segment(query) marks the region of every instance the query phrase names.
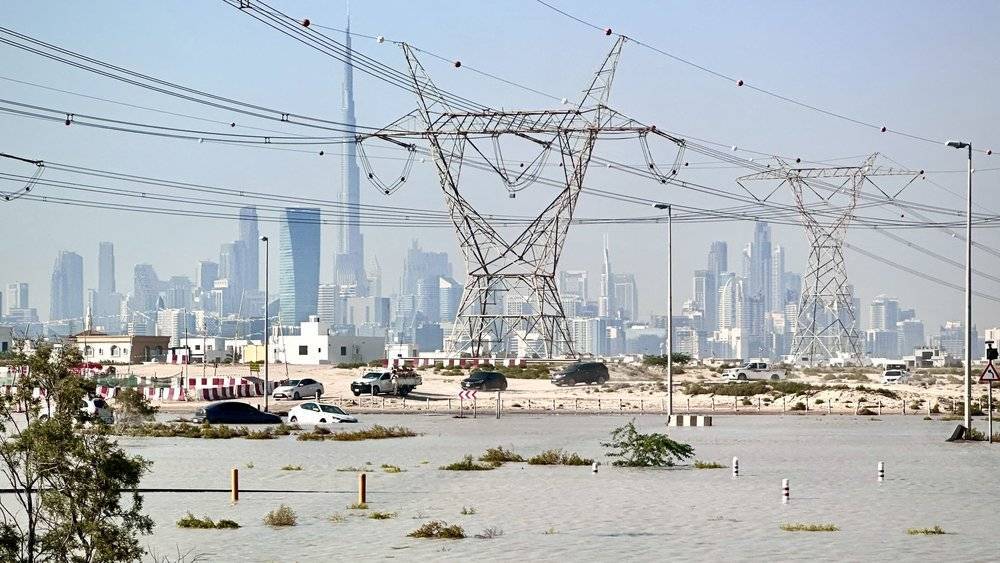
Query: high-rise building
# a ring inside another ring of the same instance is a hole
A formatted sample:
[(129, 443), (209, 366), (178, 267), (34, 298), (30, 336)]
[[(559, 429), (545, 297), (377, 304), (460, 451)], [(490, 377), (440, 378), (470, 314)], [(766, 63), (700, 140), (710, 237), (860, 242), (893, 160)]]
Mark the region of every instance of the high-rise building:
[(419, 279), (416, 287), (417, 309), (423, 314), (425, 322), (432, 323), (439, 323), (441, 319), (440, 294), (440, 276), (432, 276)]
[(771, 234), (770, 226), (765, 222), (757, 221), (754, 225), (754, 239), (750, 246), (749, 291), (750, 297), (760, 300), (766, 312), (770, 312), (772, 308), (773, 286), (772, 279), (773, 264)]
[(880, 358), (897, 359), (899, 356), (899, 339), (896, 330), (871, 329), (866, 332), (867, 354), (873, 358)]
[(616, 313), (623, 319), (630, 320), (638, 320), (638, 294), (636, 282), (634, 274), (614, 274), (614, 301), (617, 307)]
[(318, 288), (318, 299), (317, 312), (322, 322), (329, 323), (331, 326), (339, 322), (336, 315), (339, 298), (339, 287), (335, 284), (320, 284)]
[(130, 302), (130, 309), (134, 312), (144, 313), (151, 316), (157, 309), (157, 301), (159, 297), (162, 285), (152, 265), (148, 264), (138, 264), (134, 266), (133, 285), (133, 293)]
[(238, 244), (242, 247), (238, 257), (241, 263), (238, 269), (242, 275), (241, 284), (242, 289), (255, 291), (259, 289), (259, 245), (260, 247), (257, 212), (253, 206), (239, 208), (239, 237)]
[(200, 260), (198, 266), (196, 278), (197, 285), (202, 291), (209, 292), (213, 289), (215, 280), (219, 279), (219, 273), (220, 267), (219, 263), (208, 260)]
[(7, 283), (6, 290), (6, 305), (8, 314), (15, 309), (25, 309), (29, 307), (29, 287), (27, 283), (21, 282)]
[(802, 288), (802, 275), (791, 272), (785, 272), (782, 277), (782, 285), (784, 293), (784, 301), (786, 307), (790, 302), (798, 305), (801, 298)]
[(717, 329), (718, 306), (718, 291), (716, 287), (715, 275), (708, 270), (695, 270), (693, 278), (693, 300), (695, 308), (703, 312), (703, 316), (704, 330), (713, 331)]
[(614, 316), (617, 308), (615, 301), (614, 288), (613, 284), (614, 280), (610, 261), (608, 245), (608, 238), (605, 234), (604, 239), (602, 270), (600, 283), (599, 310), (599, 316), (603, 318), (608, 318)]
[(572, 335), (575, 349), (580, 354), (587, 354), (595, 356), (607, 355), (608, 346), (607, 321), (602, 318), (568, 318), (569, 329)]
[[(363, 235), (360, 230), (360, 175), (357, 162), (356, 147), (355, 143), (341, 143), (341, 189), (339, 201), (344, 208), (345, 217), (338, 230), (336, 252), (334, 258), (334, 282), (339, 285), (356, 285), (358, 295), (367, 296), (367, 276), (365, 272), (364, 245)], [(344, 62), (344, 73), (342, 91), (342, 122), (350, 136), (356, 125), (355, 106), (353, 90), (353, 68), (349, 13), (344, 39), (346, 46)]]
[(910, 318), (896, 322), (896, 332), (898, 333), (899, 347), (899, 353), (901, 356), (912, 355), (915, 349), (924, 347), (926, 343), (924, 324), (920, 319)]
[(869, 330), (895, 330), (897, 322), (899, 321), (899, 301), (895, 298), (883, 294), (875, 297), (869, 307)]
[(415, 238), (407, 252), (404, 264), (400, 290), (401, 295), (416, 295), (418, 280), (430, 277), (452, 277), (452, 266), (446, 252), (428, 252), (421, 249), (418, 242)]
[(571, 270), (567, 271), (559, 271), (558, 286), (560, 297), (575, 296), (582, 302), (586, 302), (588, 295), (588, 273), (584, 270)]
[(457, 315), (464, 287), (453, 278), (441, 276), (438, 277), (439, 283), (440, 317), (441, 321), (447, 323), (455, 322)]
[(729, 271), (728, 262), (728, 256), (727, 243), (724, 241), (715, 241), (711, 243), (708, 259), (707, 269), (717, 277), (722, 273)]
[(782, 312), (784, 308), (786, 296), (786, 290), (784, 285), (785, 263), (785, 248), (780, 245), (773, 245), (771, 255), (771, 284), (772, 282), (770, 309), (768, 312)]
[(281, 325), (295, 326), (317, 313), (318, 303), (320, 248), (320, 208), (286, 208), (283, 213), (280, 235), (279, 256), (279, 280), (280, 306), (279, 321)]
[[(965, 342), (964, 322), (960, 321), (947, 321), (944, 326), (940, 326), (939, 335), (933, 338), (933, 345), (950, 354), (956, 358), (964, 358)], [(973, 325), (971, 338), (973, 345), (973, 352), (972, 357), (975, 358), (977, 354), (982, 348), (982, 342), (979, 341), (977, 328)]]
[(113, 243), (109, 242), (99, 242), (98, 269), (98, 284), (97, 291), (101, 294), (110, 294), (116, 292), (115, 265), (114, 248)]
[(79, 254), (67, 251), (60, 251), (55, 263), (51, 279), (50, 320), (63, 320), (74, 322), (77, 327), (82, 326), (84, 311), (83, 260)]

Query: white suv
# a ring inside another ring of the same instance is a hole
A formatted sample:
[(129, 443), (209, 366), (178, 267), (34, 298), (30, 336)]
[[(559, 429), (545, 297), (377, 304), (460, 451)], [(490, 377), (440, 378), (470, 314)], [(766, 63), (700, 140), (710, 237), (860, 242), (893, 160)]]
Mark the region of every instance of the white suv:
[(908, 382), (910, 378), (910, 374), (904, 370), (894, 369), (884, 370), (882, 374), (882, 384), (903, 384)]

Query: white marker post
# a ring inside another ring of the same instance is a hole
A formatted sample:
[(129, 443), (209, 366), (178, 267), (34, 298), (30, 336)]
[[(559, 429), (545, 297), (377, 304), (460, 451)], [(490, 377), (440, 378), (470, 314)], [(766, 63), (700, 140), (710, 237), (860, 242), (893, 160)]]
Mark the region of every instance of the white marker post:
[(739, 457), (732, 457), (732, 474), (733, 478), (739, 478)]
[(788, 504), (790, 497), (789, 479), (782, 479), (782, 504)]
[(878, 482), (883, 482), (885, 477), (885, 466), (884, 461), (879, 461), (877, 465), (877, 478)]

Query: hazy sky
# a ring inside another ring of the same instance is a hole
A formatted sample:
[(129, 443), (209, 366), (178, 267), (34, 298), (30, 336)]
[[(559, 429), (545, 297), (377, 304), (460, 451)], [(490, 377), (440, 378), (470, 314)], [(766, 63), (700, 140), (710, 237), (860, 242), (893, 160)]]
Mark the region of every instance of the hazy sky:
[[(1000, 5), (995, 2), (553, 2), (572, 12), (710, 68), (818, 106), (936, 139), (958, 137), (1000, 150), (996, 32), (1000, 23)], [(6, 2), (2, 25), (91, 56), (199, 89), (294, 112), (339, 120), (342, 65), (220, 2), (65, 2)], [(913, 169), (937, 170), (929, 177), (957, 195), (964, 194), (964, 154), (945, 147), (881, 133), (793, 106), (713, 77), (634, 44), (626, 44), (613, 88), (612, 106), (664, 129), (757, 151), (851, 163), (876, 150)], [(398, 39), (554, 95), (576, 99), (612, 40), (529, 0), (503, 2), (354, 2), (352, 30)], [(338, 148), (328, 147), (323, 155), (154, 138), (55, 124), (0, 114), (0, 152), (116, 171), (306, 197), (336, 199), (340, 186)], [(134, 263), (153, 262), (160, 277), (194, 274), (197, 259), (217, 259), (219, 244), (237, 237), (236, 222), (219, 219), (195, 219), (68, 207), (24, 200), (0, 205), (0, 229), (5, 245), (0, 282), (29, 281), (32, 305), (47, 317), (51, 268), (57, 252), (66, 248), (84, 255), (86, 287), (95, 287), (98, 241), (115, 242), (119, 290), (130, 291)], [(0, 44), (0, 98), (109, 117), (180, 127), (228, 130), (209, 123), (130, 108), (15, 83), (11, 79), (227, 122), (276, 127), (103, 79)], [(665, 311), (665, 225), (578, 226), (570, 232), (562, 268), (590, 270), (592, 299), (597, 297), (601, 235), (609, 233), (615, 271), (636, 273), (643, 313)], [(929, 337), (944, 320), (961, 319), (962, 294), (907, 275), (870, 258), (847, 252), (848, 271), (862, 301), (865, 320), (870, 299), (881, 292), (896, 295), (926, 322)], [(739, 270), (739, 250), (753, 236), (750, 222), (675, 225), (675, 282), (677, 305), (691, 294), (691, 270), (704, 267), (710, 240), (729, 241), (731, 269)], [(401, 227), (364, 227), (369, 262), (378, 256), (387, 293), (396, 290), (405, 247), (417, 236), (425, 248), (452, 252), (457, 271), (463, 271), (451, 228), (420, 229)], [(422, 62), (441, 87), (495, 107), (556, 108), (558, 103), (425, 56)], [(728, 207), (735, 202), (658, 184), (592, 165), (586, 184), (656, 200), (713, 208)], [(382, 125), (415, 108), (413, 95), (356, 72), (355, 87), (359, 124)], [(963, 271), (867, 230), (851, 230), (847, 241), (884, 257), (961, 285)], [(362, 180), (363, 203), (443, 210), (443, 199), (431, 163), (417, 163), (404, 189), (387, 198)], [(552, 188), (533, 186), (511, 201), (497, 183), (470, 173), (463, 188), (488, 213), (525, 212), (552, 197)], [(976, 182), (979, 211), (998, 210), (1000, 155), (978, 156)], [(334, 28), (344, 25), (343, 3), (274, 1), (275, 8)], [(652, 208), (583, 195), (576, 214), (580, 217), (626, 217), (652, 215)], [(963, 243), (938, 230), (897, 231), (917, 245), (962, 261)], [(788, 247), (786, 268), (802, 272), (806, 258), (805, 235), (800, 227), (774, 226), (774, 241)], [(925, 181), (917, 181), (901, 198), (961, 210), (964, 199)], [(734, 192), (740, 169), (692, 167), (683, 177)], [(399, 47), (361, 39), (353, 47), (401, 70), (405, 66)], [(637, 141), (599, 145), (596, 154), (632, 163), (643, 160)], [(980, 328), (1000, 325), (1000, 305), (976, 298), (975, 319)], [(331, 278), (334, 226), (325, 227), (321, 279)], [(977, 268), (996, 273), (1000, 260), (977, 250)], [(1000, 232), (981, 228), (974, 238), (1000, 248)], [(30, 175), (32, 167), (2, 161), (0, 172)], [(1000, 283), (976, 277), (976, 289), (996, 295)], [(400, 162), (382, 159), (376, 166), (390, 177)], [(671, 160), (667, 146), (653, 145), (659, 161)], [(263, 224), (260, 230), (278, 240), (277, 224)], [(68, 195), (53, 187), (39, 187), (34, 193)], [(869, 214), (891, 218), (899, 212), (890, 208)], [(709, 163), (704, 156), (689, 154), (691, 162)], [(54, 172), (44, 178), (69, 179)]]

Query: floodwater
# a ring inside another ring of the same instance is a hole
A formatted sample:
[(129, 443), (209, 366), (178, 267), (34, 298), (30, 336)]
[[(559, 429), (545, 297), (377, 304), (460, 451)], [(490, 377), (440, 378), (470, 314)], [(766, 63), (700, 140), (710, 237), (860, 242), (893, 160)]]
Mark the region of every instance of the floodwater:
[[(527, 456), (549, 448), (562, 448), (605, 461), (600, 443), (627, 418), (610, 416), (512, 416), (503, 418), (455, 419), (439, 416), (365, 415), (361, 424), (402, 424), (424, 434), (420, 437), (358, 442), (298, 442), (292, 436), (269, 441), (166, 439), (128, 439), (122, 443), (156, 463), (144, 487), (228, 488), (230, 467), (239, 467), (242, 489), (320, 489), (329, 493), (245, 493), (234, 506), (226, 493), (147, 493), (145, 506), (157, 524), (147, 546), (161, 555), (200, 554), (207, 561), (347, 561), (375, 559), (585, 561), (691, 559), (695, 560), (924, 559), (983, 561), (1000, 559), (995, 516), (1000, 500), (1000, 445), (944, 443), (956, 423), (895, 416), (879, 420), (849, 416), (716, 416), (714, 428), (670, 428), (670, 436), (694, 445), (697, 459), (724, 463), (726, 469), (617, 469), (604, 464), (597, 475), (588, 467), (540, 467), (512, 463), (493, 471), (449, 472), (437, 467), (500, 444)], [(335, 470), (367, 463), (375, 464), (368, 476), (369, 509), (399, 513), (393, 520), (373, 520), (345, 507), (356, 500), (357, 473)], [(406, 534), (432, 518), (462, 525), (470, 538), (458, 541), (413, 539)], [(185, 530), (174, 523), (187, 512), (237, 520), (243, 527), (237, 530)], [(284, 502), (298, 514), (298, 526), (273, 530), (262, 524), (263, 515)], [(835, 523), (839, 533), (781, 532), (781, 523)], [(907, 536), (907, 528), (940, 525), (949, 535)], [(642, 431), (664, 431), (662, 416), (637, 417)], [(490, 526), (503, 530), (503, 536), (491, 540), (471, 538)], [(781, 479), (790, 479), (791, 503), (781, 504)], [(387, 475), (376, 468), (383, 463), (399, 465), (405, 472)], [(739, 456), (741, 476), (734, 480), (728, 467), (733, 456)], [(886, 463), (886, 481), (876, 482), (877, 461)], [(285, 464), (302, 465), (303, 471), (281, 471)], [(347, 520), (334, 524), (327, 517), (342, 514)], [(461, 515), (462, 507), (475, 507), (475, 515)]]

